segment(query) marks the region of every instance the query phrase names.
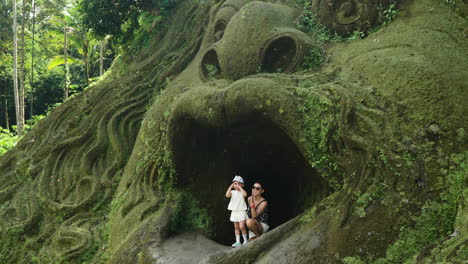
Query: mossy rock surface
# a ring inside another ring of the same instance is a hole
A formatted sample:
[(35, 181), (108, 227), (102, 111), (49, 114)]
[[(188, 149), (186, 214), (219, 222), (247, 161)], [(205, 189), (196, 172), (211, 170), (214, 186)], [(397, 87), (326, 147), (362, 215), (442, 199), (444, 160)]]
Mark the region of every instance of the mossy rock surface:
[[(296, 21), (302, 12), (281, 1), (234, 1), (182, 1), (169, 25), (156, 36), (151, 46), (135, 57), (120, 57), (100, 82), (62, 104), (20, 141), (17, 147), (0, 158), (0, 263), (164, 263), (186, 261), (177, 245), (186, 245), (186, 252), (193, 263), (341, 263), (345, 257), (382, 262), (390, 245), (401, 236), (400, 230), (415, 225), (414, 217), (427, 215), (430, 202), (443, 202), (454, 181), (464, 183), (450, 216), (455, 233), (420, 250), (413, 261), (444, 261), (456, 263), (466, 255), (466, 174), (460, 156), (466, 155), (467, 107), (465, 103), (468, 73), (466, 20), (460, 16), (465, 2), (460, 2), (458, 11), (438, 0), (399, 1), (400, 13), (394, 21), (364, 39), (326, 44), (326, 65), (306, 71), (299, 71), (307, 49), (320, 47), (319, 42), (296, 28)], [(234, 174), (245, 176), (248, 189), (255, 178), (264, 181), (270, 204), (272, 230), (240, 249), (228, 249), (233, 234), (224, 193)]]

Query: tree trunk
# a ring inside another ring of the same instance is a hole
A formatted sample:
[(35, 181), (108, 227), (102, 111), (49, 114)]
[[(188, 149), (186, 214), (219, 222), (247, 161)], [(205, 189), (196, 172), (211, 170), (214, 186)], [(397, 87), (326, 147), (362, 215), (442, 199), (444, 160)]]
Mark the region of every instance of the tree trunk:
[(3, 102), (5, 117), (5, 127), (6, 129), (10, 129), (8, 110), (8, 102), (7, 98), (8, 92), (7, 84), (7, 80), (5, 77), (4, 81), (3, 98)]
[(84, 30), (84, 34), (83, 51), (83, 58), (85, 69), (85, 74), (86, 84), (88, 87), (89, 83), (90, 76), (89, 73), (89, 62), (88, 64), (89, 59), (88, 58), (89, 42), (86, 35), (86, 30)]
[(64, 100), (66, 100), (68, 99), (69, 89), (70, 80), (69, 73), (69, 67), (67, 62), (68, 52), (68, 35), (67, 37), (68, 32), (67, 25), (65, 21), (64, 34), (64, 57), (65, 75), (65, 83), (64, 96)]
[(14, 89), (15, 105), (15, 109), (17, 128), (17, 133), (20, 137), (23, 133), (23, 129), (20, 116), (20, 110), (19, 93), (18, 88), (17, 65), (17, 50), (18, 46), (17, 39), (17, 19), (16, 0), (12, 0), (13, 14), (13, 83)]
[(102, 76), (104, 72), (104, 65), (103, 61), (104, 57), (103, 55), (104, 45), (104, 40), (101, 40), (100, 47), (100, 76)]
[(35, 31), (35, 15), (36, 5), (35, 0), (32, 0), (32, 42), (31, 61), (31, 76), (30, 85), (31, 89), (30, 96), (30, 115), (32, 119), (32, 117), (34, 113), (33, 111), (34, 97), (34, 91), (33, 87), (34, 77), (34, 59)]
[(22, 3), (22, 10), (21, 31), (21, 45), (20, 54), (21, 58), (20, 71), (20, 79), (19, 94), (20, 112), (20, 116), (22, 124), (24, 125), (25, 115), (25, 23), (26, 11), (25, 0), (23, 0)]

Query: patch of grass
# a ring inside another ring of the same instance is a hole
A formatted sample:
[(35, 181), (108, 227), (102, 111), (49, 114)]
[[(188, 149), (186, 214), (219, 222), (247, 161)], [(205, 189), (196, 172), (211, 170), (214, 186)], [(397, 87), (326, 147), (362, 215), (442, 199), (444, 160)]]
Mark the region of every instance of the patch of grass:
[(302, 67), (305, 70), (310, 69), (321, 66), (325, 63), (325, 55), (323, 50), (319, 48), (313, 48), (308, 50), (308, 53), (304, 57), (304, 61)]
[(0, 157), (15, 146), (18, 140), (18, 136), (13, 134), (10, 130), (1, 128), (0, 126)]
[[(0, 156), (1, 156), (11, 149), (16, 146), (17, 143), (21, 138), (9, 130), (4, 128), (0, 127)], [(43, 115), (37, 115), (26, 121), (24, 125), (24, 132), (23, 136), (27, 133), (32, 130), (35, 125), (42, 119), (46, 116)], [(16, 126), (12, 126), (12, 128), (16, 130)]]

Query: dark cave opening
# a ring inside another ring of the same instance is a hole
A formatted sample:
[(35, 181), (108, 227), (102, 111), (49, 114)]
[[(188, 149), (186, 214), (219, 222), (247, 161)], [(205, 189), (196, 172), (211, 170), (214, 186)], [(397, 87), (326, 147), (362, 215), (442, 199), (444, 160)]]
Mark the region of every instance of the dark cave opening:
[(261, 70), (265, 72), (273, 73), (278, 72), (286, 72), (290, 71), (295, 61), (297, 54), (297, 45), (295, 40), (288, 36), (283, 36), (273, 40), (268, 43), (263, 55), (262, 65)]
[(308, 164), (298, 149), (285, 132), (265, 118), (251, 116), (238, 119), (239, 121), (223, 127), (215, 127), (200, 123), (188, 117), (181, 117), (172, 123), (171, 146), (174, 153), (179, 186), (188, 187), (195, 195), (203, 207), (207, 208), (214, 221), (215, 236), (214, 240), (220, 244), (229, 245), (233, 243), (234, 235), (233, 223), (229, 221), (230, 212), (226, 209), (230, 199), (225, 197), (225, 193), (233, 178), (237, 174), (242, 176), (246, 182), (245, 189), (250, 197), (253, 181), (260, 180), (265, 186), (265, 196), (269, 203), (270, 230), (291, 219), (324, 197), (328, 190), (317, 173)]
[(222, 71), (219, 63), (217, 54), (215, 50), (211, 49), (212, 50), (207, 51), (203, 58), (202, 57), (201, 67), (201, 71), (204, 78), (208, 80), (220, 79), (222, 76)]

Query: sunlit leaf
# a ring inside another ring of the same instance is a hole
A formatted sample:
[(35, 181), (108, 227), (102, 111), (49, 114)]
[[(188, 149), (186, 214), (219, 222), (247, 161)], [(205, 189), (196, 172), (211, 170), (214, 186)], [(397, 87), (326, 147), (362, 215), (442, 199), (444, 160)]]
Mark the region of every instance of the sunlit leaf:
[[(56, 67), (64, 64), (65, 63), (64, 58), (63, 56), (55, 56), (49, 63), (47, 69), (50, 70), (54, 69)], [(72, 57), (68, 57), (67, 59), (67, 63), (70, 64), (78, 64), (82, 63), (82, 61), (74, 58)]]

